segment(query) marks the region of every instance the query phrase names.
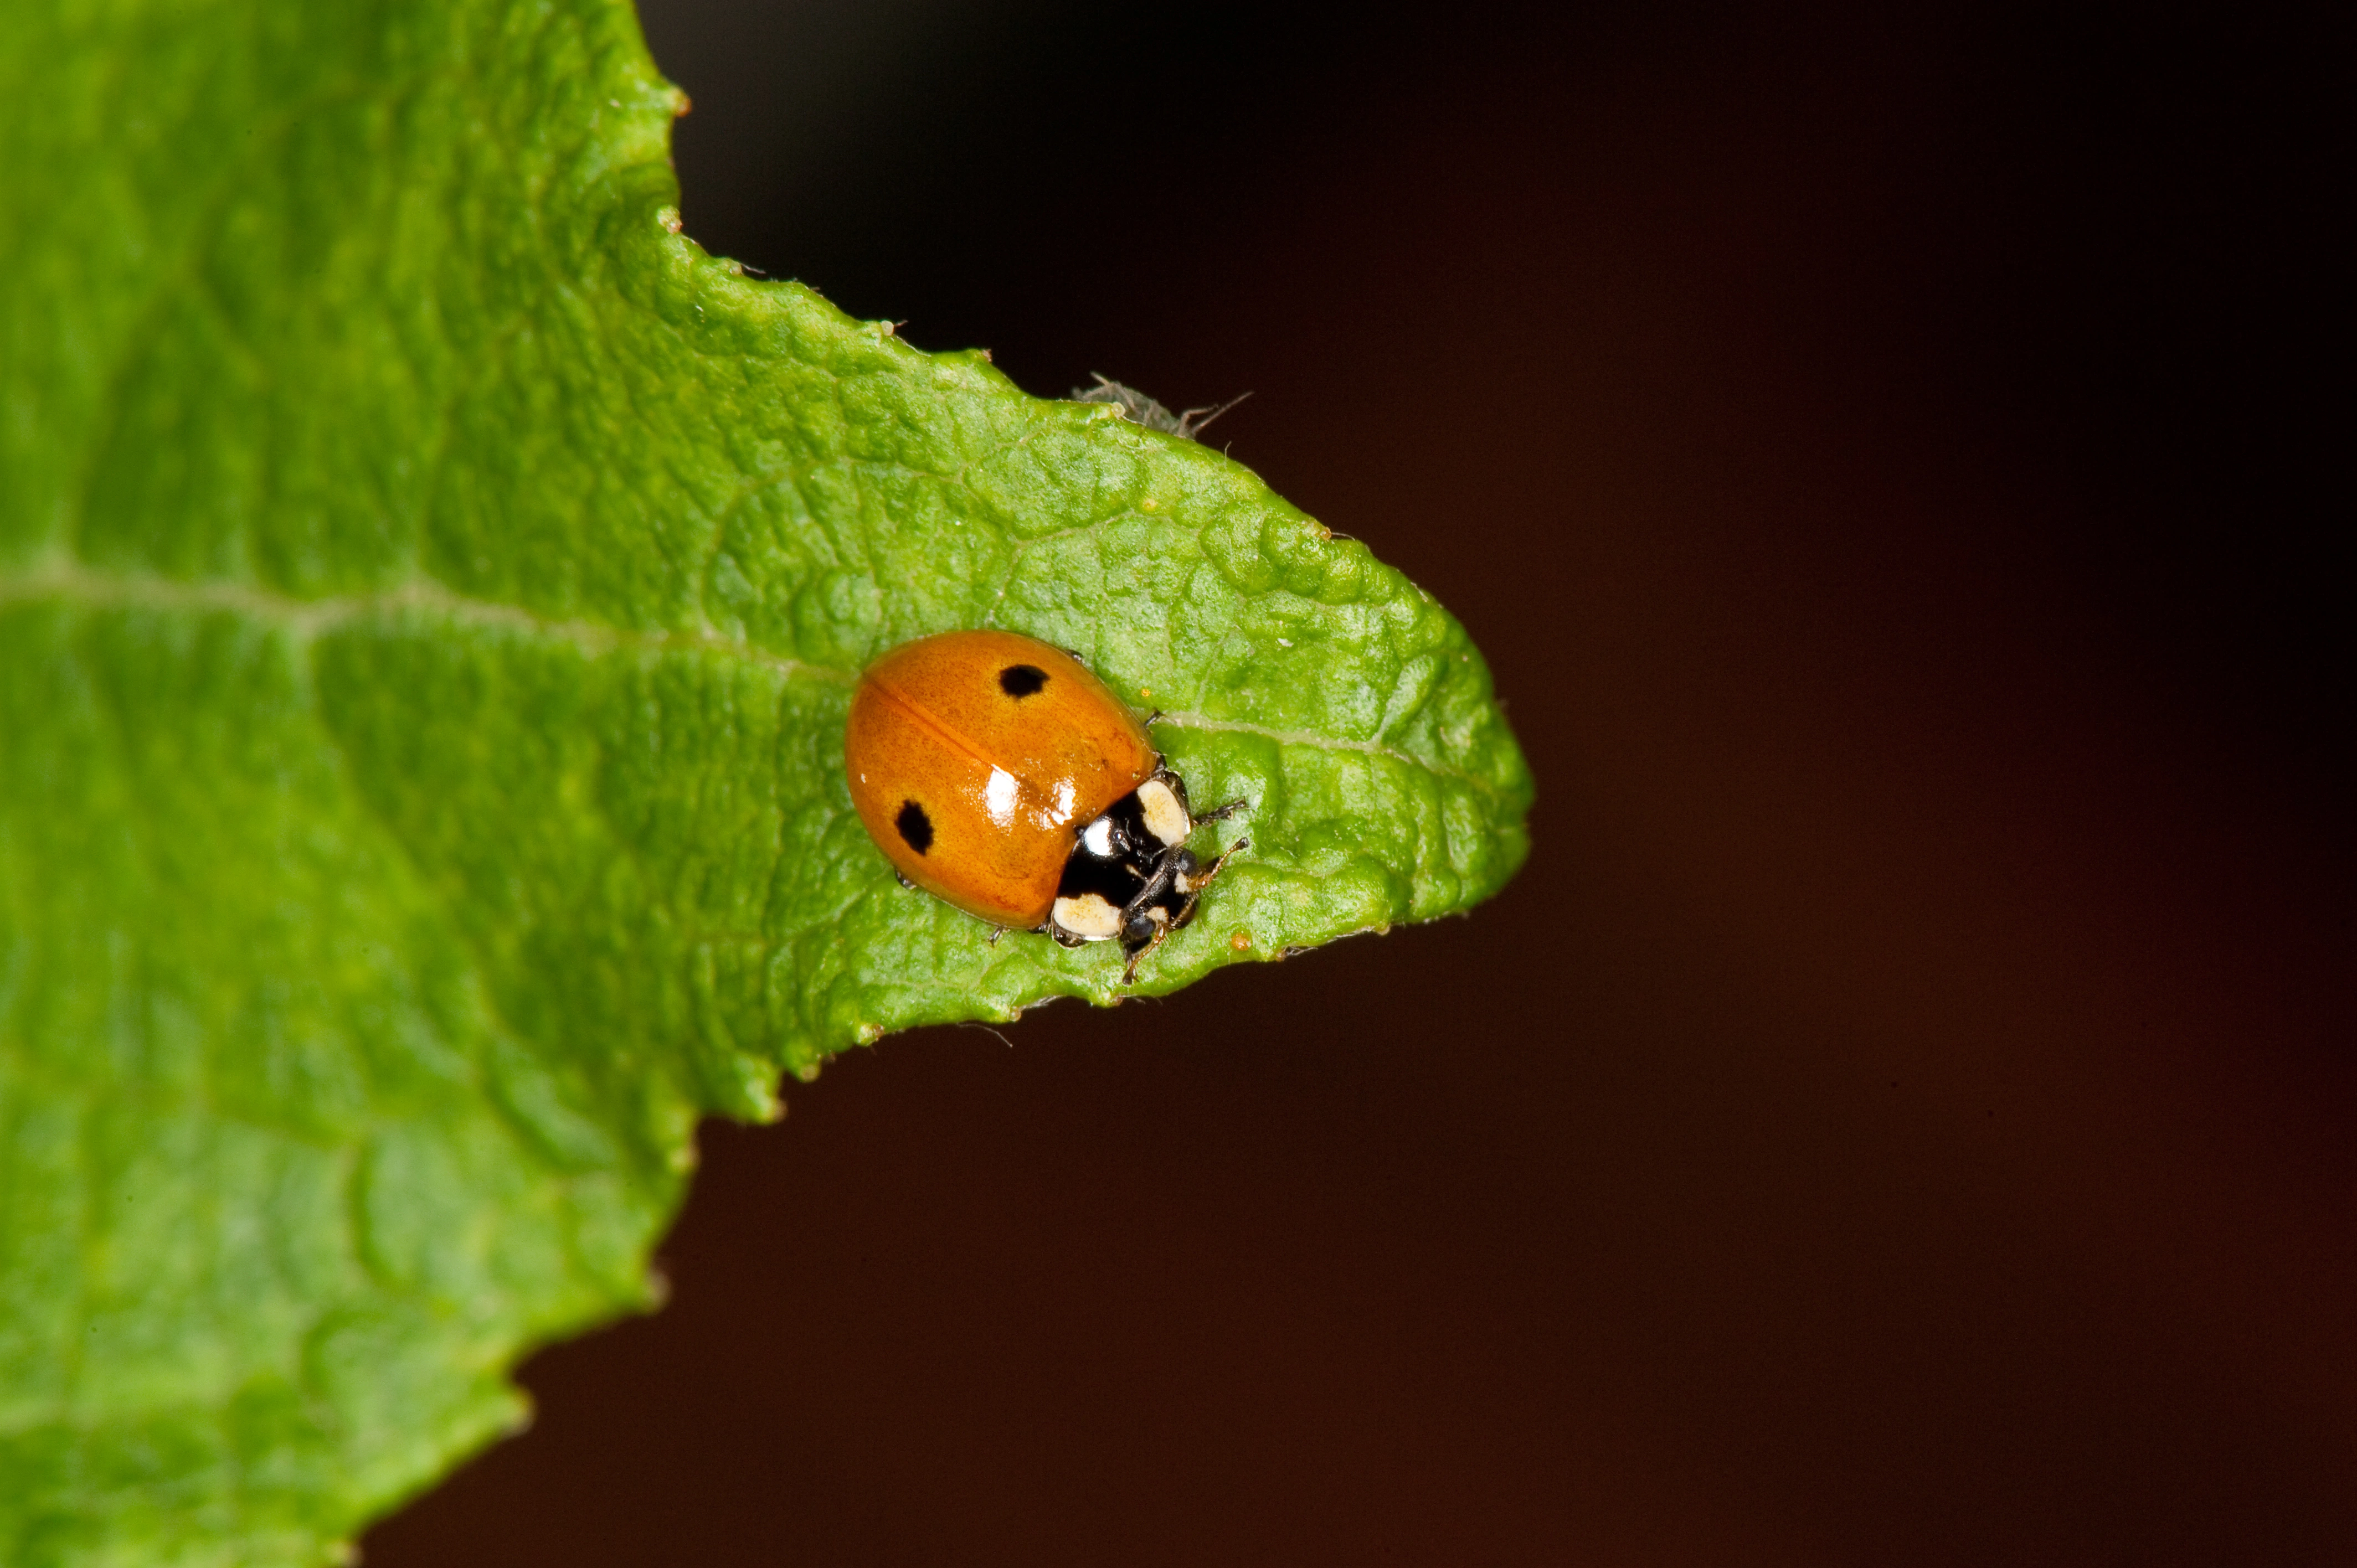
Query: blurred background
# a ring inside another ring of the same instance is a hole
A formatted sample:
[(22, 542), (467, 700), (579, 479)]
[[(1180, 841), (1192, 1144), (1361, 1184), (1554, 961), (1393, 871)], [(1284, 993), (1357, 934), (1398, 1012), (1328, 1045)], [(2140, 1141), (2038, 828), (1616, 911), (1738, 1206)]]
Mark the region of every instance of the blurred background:
[(1103, 6), (1052, 0), (647, 0), (655, 58), (695, 99), (676, 136), (688, 233), (935, 349), (984, 346), (1022, 387), (1057, 396), (1102, 371), (1180, 407), (1254, 392), (1209, 438), (1438, 595), (1485, 648), (1541, 783), (1531, 864), (1474, 916), (1220, 975), (1168, 1001), (893, 1037), (797, 1087), (782, 1127), (708, 1126), (693, 1200), (663, 1251), (670, 1306), (528, 1362), (540, 1420), (367, 1538), (369, 1564), (2344, 1563), (2357, 1560), (2357, 1052), (2352, 1052), (2348, 344), (2329, 303), (2346, 290), (2343, 52), (2325, 13), (2131, 5)]

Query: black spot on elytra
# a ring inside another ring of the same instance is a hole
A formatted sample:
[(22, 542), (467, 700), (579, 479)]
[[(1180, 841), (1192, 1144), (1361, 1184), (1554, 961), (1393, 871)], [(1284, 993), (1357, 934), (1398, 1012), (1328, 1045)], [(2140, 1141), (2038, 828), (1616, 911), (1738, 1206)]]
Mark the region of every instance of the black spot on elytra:
[(1049, 678), (1046, 672), (1034, 666), (1024, 664), (1015, 664), (1003, 669), (999, 675), (999, 683), (1003, 691), (1011, 697), (1020, 699), (1036, 693), (1043, 688)]
[(912, 800), (905, 801), (895, 819), (895, 826), (906, 843), (920, 856), (926, 854), (934, 839), (933, 826), (922, 807)]

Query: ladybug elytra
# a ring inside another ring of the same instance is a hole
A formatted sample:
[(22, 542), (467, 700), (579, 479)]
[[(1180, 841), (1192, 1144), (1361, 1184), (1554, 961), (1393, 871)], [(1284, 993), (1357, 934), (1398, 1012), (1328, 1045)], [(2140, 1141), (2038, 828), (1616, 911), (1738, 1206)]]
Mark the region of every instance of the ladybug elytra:
[(1069, 946), (1117, 939), (1126, 953), (1123, 983), (1133, 982), (1139, 961), (1193, 917), (1200, 894), (1243, 840), (1205, 865), (1184, 846), (1196, 827), (1241, 810), (1241, 800), (1196, 816), (1180, 777), (1168, 768), (1129, 709), (1075, 658), (1035, 639), (1006, 631), (971, 630), (929, 636), (891, 649), (863, 671), (851, 703), (844, 744), (851, 793), (865, 826), (904, 880), (996, 927), (1039, 930)]

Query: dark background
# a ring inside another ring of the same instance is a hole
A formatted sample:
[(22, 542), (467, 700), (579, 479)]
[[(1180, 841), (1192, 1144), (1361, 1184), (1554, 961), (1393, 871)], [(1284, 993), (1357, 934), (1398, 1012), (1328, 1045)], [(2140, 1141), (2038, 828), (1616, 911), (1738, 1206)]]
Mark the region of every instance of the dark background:
[(694, 1198), (663, 1251), (671, 1305), (527, 1364), (540, 1422), (367, 1538), (370, 1564), (2344, 1563), (2357, 1560), (2357, 1072), (2352, 1048), (2349, 342), (2325, 327), (2345, 289), (2341, 40), (2254, 8), (1432, 7), (649, 0), (655, 56), (696, 100), (676, 142), (690, 234), (939, 349), (985, 344), (1018, 384), (1054, 395), (1102, 370), (1181, 405), (1254, 392), (1211, 438), (1439, 595), (1485, 647), (1541, 783), (1531, 864), (1474, 916), (1221, 975), (1163, 1004), (1045, 1009), (1006, 1032), (927, 1031), (840, 1059), (775, 1128), (707, 1127)]

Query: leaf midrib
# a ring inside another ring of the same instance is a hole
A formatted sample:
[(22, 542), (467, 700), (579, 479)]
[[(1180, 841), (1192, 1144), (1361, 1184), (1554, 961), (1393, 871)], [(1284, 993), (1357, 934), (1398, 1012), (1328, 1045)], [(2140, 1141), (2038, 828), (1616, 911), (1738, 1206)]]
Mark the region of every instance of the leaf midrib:
[(847, 687), (856, 681), (857, 672), (779, 655), (750, 642), (705, 633), (626, 630), (597, 621), (545, 618), (519, 607), (458, 595), (429, 578), (414, 578), (398, 587), (378, 593), (302, 599), (237, 583), (188, 581), (154, 575), (98, 573), (61, 561), (17, 575), (0, 575), (0, 607), (52, 598), (89, 607), (232, 613), (275, 623), (302, 641), (361, 621), (416, 610), (489, 630), (528, 633), (570, 642), (589, 655), (623, 651), (701, 651), (734, 658), (794, 677), (810, 677)]
[[(70, 560), (56, 559), (25, 573), (0, 575), (0, 607), (53, 599), (82, 606), (237, 614), (275, 623), (301, 641), (361, 621), (414, 610), (487, 629), (563, 639), (592, 657), (619, 651), (708, 653), (770, 669), (788, 678), (810, 678), (845, 688), (856, 682), (857, 671), (781, 656), (751, 642), (710, 633), (622, 629), (599, 621), (544, 617), (521, 607), (459, 595), (429, 578), (414, 578), (398, 587), (376, 593), (300, 598), (231, 581), (194, 582), (152, 575), (96, 572)], [(1254, 736), (1278, 743), (1383, 757), (1466, 785), (1494, 800), (1505, 795), (1495, 781), (1376, 741), (1357, 740), (1179, 711), (1160, 714), (1155, 727)]]

